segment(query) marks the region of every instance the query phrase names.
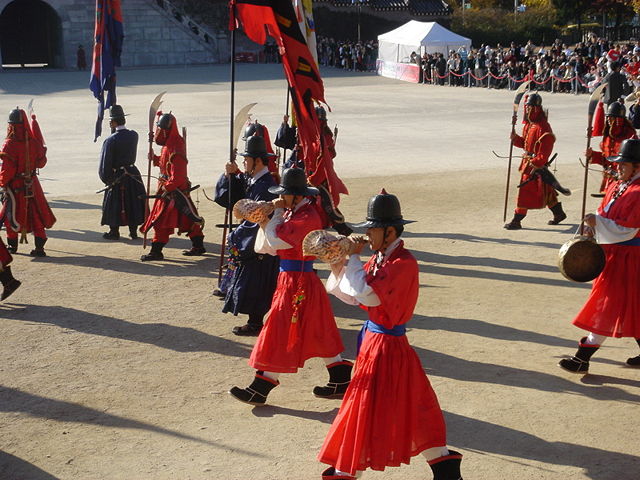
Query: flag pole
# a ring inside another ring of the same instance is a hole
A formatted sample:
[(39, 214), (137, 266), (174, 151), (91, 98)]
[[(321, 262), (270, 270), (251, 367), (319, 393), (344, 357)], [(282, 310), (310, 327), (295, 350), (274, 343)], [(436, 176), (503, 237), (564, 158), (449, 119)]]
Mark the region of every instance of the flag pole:
[[(229, 135), (229, 162), (234, 163), (235, 157), (234, 132), (235, 90), (235, 60), (236, 38), (236, 31), (237, 27), (236, 20), (236, 9), (235, 0), (230, 1), (230, 14), (231, 40), (230, 75), (230, 111), (229, 122), (230, 126)], [(232, 193), (232, 182), (230, 174), (228, 180), (228, 206), (225, 212), (225, 218), (222, 236), (218, 274), (218, 286), (220, 286), (222, 279), (222, 274), (226, 244), (227, 231), (231, 231), (233, 217), (231, 213)]]

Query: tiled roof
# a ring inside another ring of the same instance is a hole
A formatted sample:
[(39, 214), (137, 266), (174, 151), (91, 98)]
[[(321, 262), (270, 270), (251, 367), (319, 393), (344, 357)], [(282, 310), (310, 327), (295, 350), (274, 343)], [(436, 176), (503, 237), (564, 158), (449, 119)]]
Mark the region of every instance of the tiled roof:
[(351, 0), (325, 0), (327, 4), (330, 3), (338, 7), (355, 6), (359, 3), (373, 10), (380, 11), (408, 11), (417, 16), (435, 16), (448, 15), (452, 13), (451, 9), (444, 0)]

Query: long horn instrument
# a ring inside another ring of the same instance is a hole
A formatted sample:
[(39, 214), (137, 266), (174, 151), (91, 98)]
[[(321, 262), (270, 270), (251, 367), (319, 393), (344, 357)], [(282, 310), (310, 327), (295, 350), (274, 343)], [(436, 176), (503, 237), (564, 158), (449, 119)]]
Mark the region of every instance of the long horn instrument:
[[(511, 128), (511, 138), (515, 132), (515, 127), (517, 120), (517, 114), (520, 102), (530, 83), (530, 81), (524, 81), (517, 90), (514, 100)], [(508, 204), (508, 200), (510, 181), (511, 169), (513, 153), (513, 149), (514, 143), (512, 137), (510, 143), (508, 162), (508, 167), (506, 181), (505, 195), (503, 217), (503, 222), (506, 221)]]

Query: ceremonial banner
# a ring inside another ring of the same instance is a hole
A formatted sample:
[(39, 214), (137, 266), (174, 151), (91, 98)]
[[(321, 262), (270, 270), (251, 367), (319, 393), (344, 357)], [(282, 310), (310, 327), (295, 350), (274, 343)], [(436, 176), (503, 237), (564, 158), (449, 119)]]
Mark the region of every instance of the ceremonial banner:
[(317, 65), (301, 30), (291, 0), (237, 0), (236, 5), (238, 19), (248, 37), (257, 43), (264, 44), (266, 40), (266, 30), (275, 40), (279, 47), (283, 66), (292, 94), (292, 100), (298, 125), (299, 138), (304, 157), (316, 157), (320, 151), (319, 128), (313, 101), (324, 102), (324, 89)]
[(95, 131), (94, 142), (101, 135), (104, 110), (109, 108), (116, 103), (116, 76), (115, 67), (122, 65), (120, 60), (124, 35), (120, 0), (96, 0), (96, 13), (93, 57), (90, 89), (99, 103)]

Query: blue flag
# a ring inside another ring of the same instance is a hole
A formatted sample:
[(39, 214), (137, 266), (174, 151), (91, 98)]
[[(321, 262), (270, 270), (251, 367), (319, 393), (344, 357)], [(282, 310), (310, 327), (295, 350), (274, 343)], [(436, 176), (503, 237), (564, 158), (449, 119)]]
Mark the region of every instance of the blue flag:
[(122, 65), (120, 60), (124, 35), (120, 0), (96, 0), (95, 38), (94, 42), (91, 78), (89, 87), (95, 98), (99, 101), (94, 140), (94, 143), (101, 134), (104, 111), (116, 103), (116, 76), (115, 67)]

